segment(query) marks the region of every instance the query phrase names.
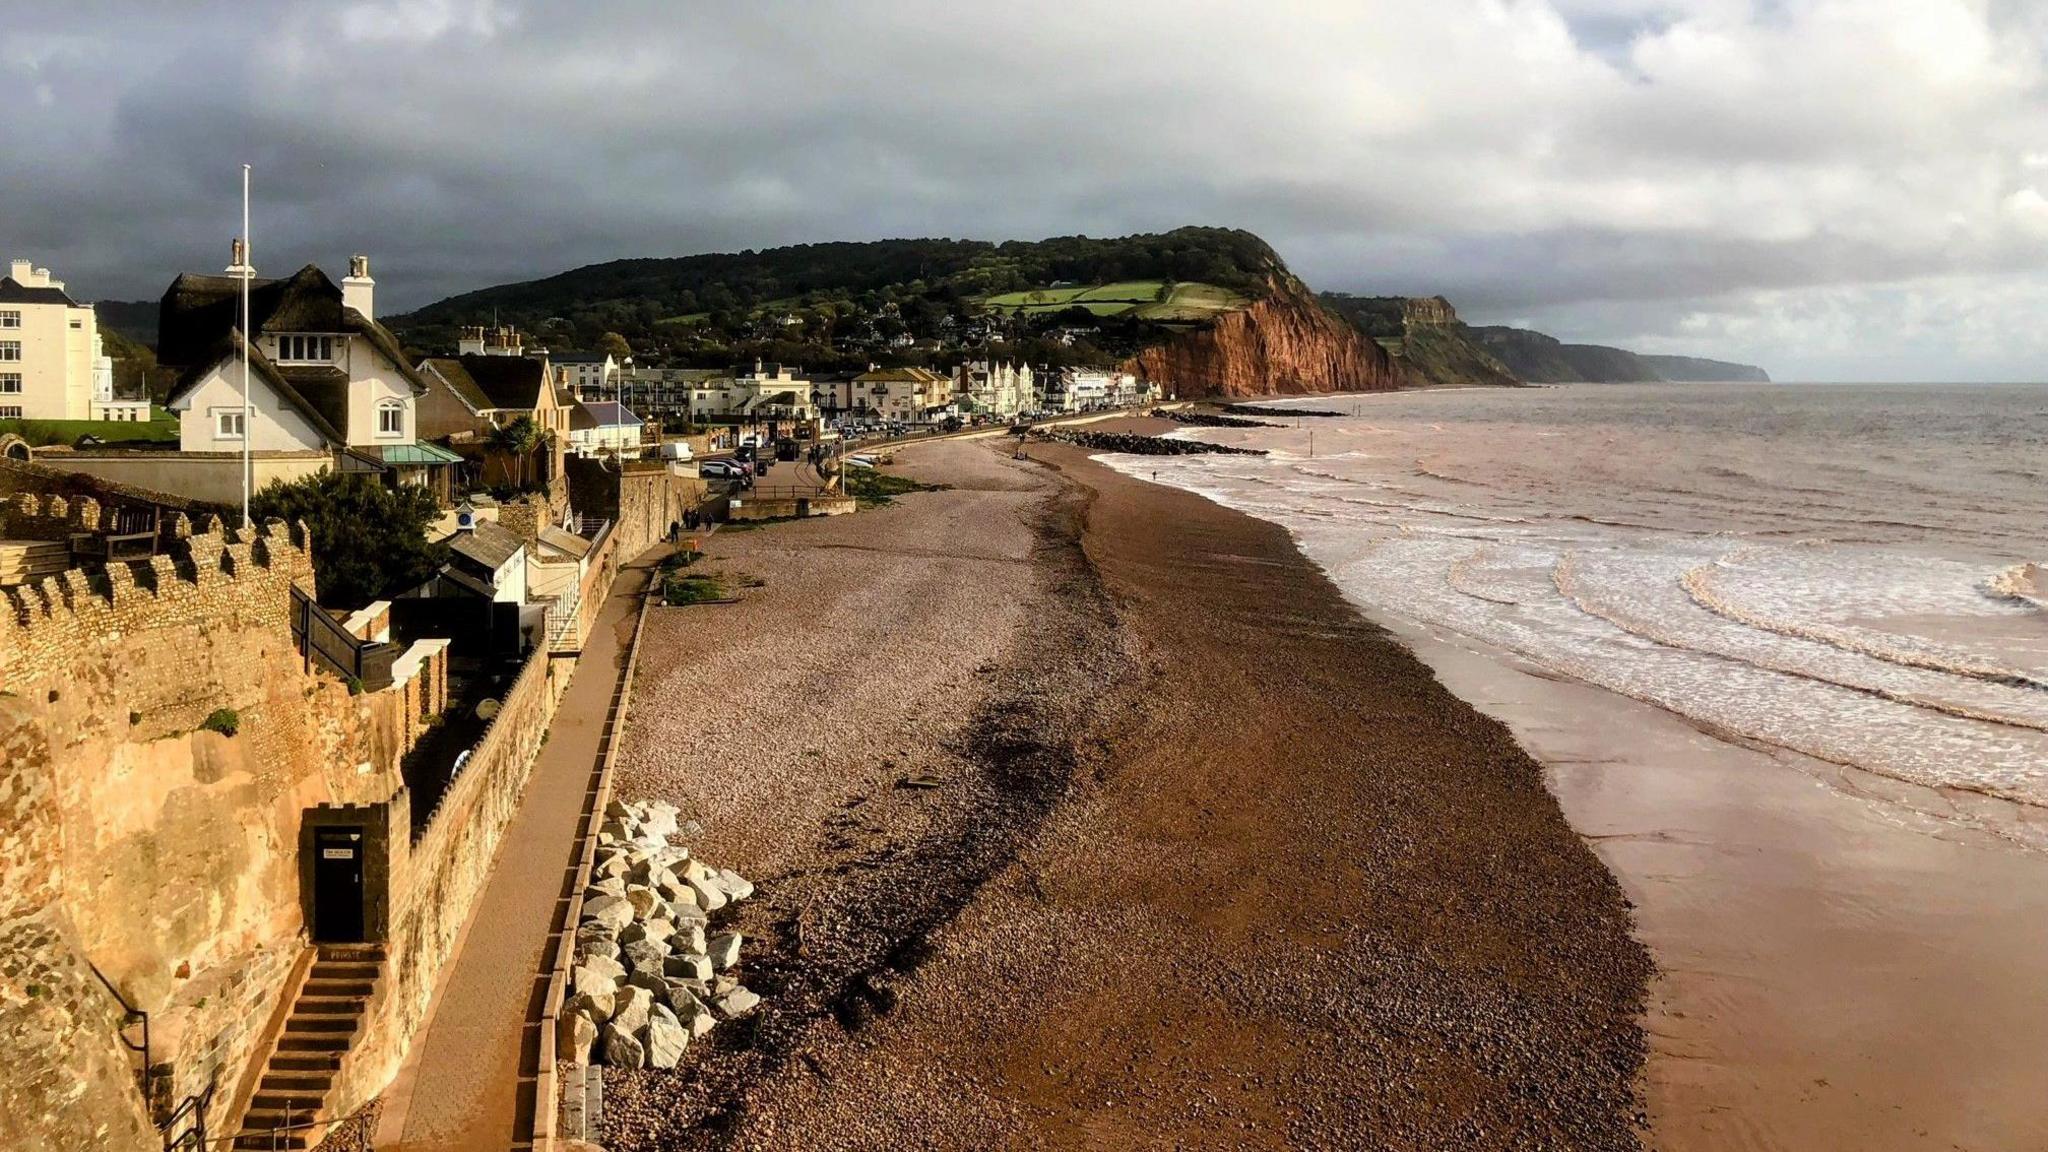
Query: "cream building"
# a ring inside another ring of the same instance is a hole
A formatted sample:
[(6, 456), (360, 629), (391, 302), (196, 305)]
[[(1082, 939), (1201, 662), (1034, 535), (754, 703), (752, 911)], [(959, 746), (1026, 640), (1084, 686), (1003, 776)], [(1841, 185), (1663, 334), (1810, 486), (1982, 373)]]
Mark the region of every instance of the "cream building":
[(1027, 365), (979, 361), (960, 364), (954, 375), (954, 393), (963, 411), (1001, 419), (1010, 419), (1036, 406), (1036, 388), (1034, 371)]
[(8, 276), (0, 279), (0, 418), (43, 420), (135, 419), (147, 417), (147, 403), (142, 403), (139, 418), (132, 403), (112, 410), (112, 364), (103, 352), (92, 306), (71, 299), (62, 281), (52, 278), (48, 269), (34, 267), (30, 261), (14, 259)]
[(875, 368), (854, 378), (851, 407), (857, 411), (864, 409), (888, 420), (911, 423), (933, 420), (953, 412), (953, 379), (921, 367), (884, 368)]
[(735, 367), (730, 375), (705, 380), (690, 387), (690, 418), (696, 423), (788, 423), (816, 419), (817, 407), (810, 381), (798, 374), (799, 370), (781, 364), (756, 362), (751, 368)]

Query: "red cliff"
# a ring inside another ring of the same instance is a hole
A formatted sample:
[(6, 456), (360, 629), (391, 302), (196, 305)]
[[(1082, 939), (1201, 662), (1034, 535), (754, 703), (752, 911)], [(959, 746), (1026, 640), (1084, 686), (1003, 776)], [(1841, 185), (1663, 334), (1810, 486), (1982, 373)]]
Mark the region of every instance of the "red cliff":
[(1325, 392), (1393, 390), (1401, 386), (1401, 372), (1385, 350), (1351, 324), (1325, 309), (1297, 280), (1284, 275), (1274, 280), (1272, 293), (1243, 310), (1225, 313), (1203, 327), (1181, 332), (1141, 352), (1123, 368), (1159, 385), (1162, 394), (1190, 397), (1244, 397)]

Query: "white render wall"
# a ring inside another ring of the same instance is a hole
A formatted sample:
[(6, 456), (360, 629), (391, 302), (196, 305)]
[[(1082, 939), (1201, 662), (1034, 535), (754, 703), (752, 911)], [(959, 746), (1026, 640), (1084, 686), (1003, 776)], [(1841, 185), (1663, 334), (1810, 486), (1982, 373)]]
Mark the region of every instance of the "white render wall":
[[(21, 360), (0, 362), (0, 373), (19, 373), (22, 378), (22, 392), (0, 394), (0, 406), (22, 408), (22, 419), (81, 420), (91, 419), (94, 361), (98, 340), (95, 314), (90, 306), (73, 307), (62, 304), (0, 304), (0, 311), (20, 312), (20, 328), (0, 329), (0, 340), (21, 344)], [(73, 319), (80, 321), (80, 329), (69, 327)]]
[[(186, 452), (240, 452), (241, 440), (216, 438), (214, 410), (239, 407), (242, 403), (240, 363), (230, 358), (212, 368), (198, 385), (169, 406), (180, 415), (180, 450)], [(252, 369), (251, 388), (255, 410), (252, 419), (252, 451), (316, 451), (326, 448), (326, 440), (304, 417), (284, 403)]]

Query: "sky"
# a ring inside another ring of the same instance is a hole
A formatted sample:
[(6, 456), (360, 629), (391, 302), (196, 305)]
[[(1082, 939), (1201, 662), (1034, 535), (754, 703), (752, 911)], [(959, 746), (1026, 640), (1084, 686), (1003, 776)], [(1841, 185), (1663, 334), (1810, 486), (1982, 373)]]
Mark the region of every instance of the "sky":
[(245, 4), (9, 0), (0, 39), (0, 259), (33, 258), (88, 299), (156, 298), (178, 271), (219, 271), (239, 223), (240, 165), (253, 165), (255, 263), (267, 275), (315, 261), (339, 276), (353, 251), (371, 255), (380, 313), (603, 260), (900, 236), (1023, 238), (1221, 225), (1257, 231), (1314, 287), (1362, 293), (1447, 296), (1469, 322), (1532, 325), (1560, 338), (1761, 363), (1782, 380), (2048, 380), (2048, 0), (1389, 0), (1040, 4), (872, 0), (860, 3), (370, 0)]

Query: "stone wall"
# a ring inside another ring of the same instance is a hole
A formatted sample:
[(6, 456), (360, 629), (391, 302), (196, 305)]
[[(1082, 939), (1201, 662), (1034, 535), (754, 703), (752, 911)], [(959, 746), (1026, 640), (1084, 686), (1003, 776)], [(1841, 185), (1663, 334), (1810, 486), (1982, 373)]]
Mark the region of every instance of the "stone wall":
[(535, 649), (461, 773), (444, 794), (420, 837), (403, 852), (395, 841), (391, 857), (391, 928), (387, 944), (389, 957), (359, 1043), (345, 1059), (330, 1106), (335, 1114), (347, 1113), (371, 1101), (396, 1074), (411, 1041), (425, 1017), (441, 972), (487, 879), (500, 838), (514, 813), (559, 694), (552, 678), (567, 675), (574, 662), (552, 661), (542, 649)]
[(559, 523), (571, 504), (571, 491), (565, 476), (557, 474), (548, 483), (544, 491), (528, 493), (500, 504), (497, 519), (501, 526), (530, 542), (537, 540), (541, 527)]
[[(289, 635), (290, 586), (312, 580), (304, 536), (275, 522), (242, 539), (205, 520), (176, 553), (90, 575), (76, 570), (4, 593), (0, 608), (0, 953), (0, 1147), (152, 1147), (154, 1112), (216, 1084), (211, 1124), (217, 1131), (304, 940), (296, 867), (300, 814), (314, 804), (387, 801), (400, 787), (399, 762), (446, 671), (426, 666), (400, 690), (353, 696), (339, 680), (306, 671)], [(115, 1031), (120, 1009), (88, 963), (149, 1016), (157, 1090), (147, 1102)], [(233, 735), (204, 726), (221, 709), (234, 713)]]

